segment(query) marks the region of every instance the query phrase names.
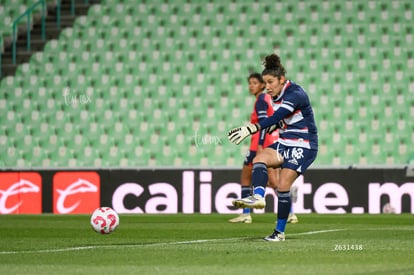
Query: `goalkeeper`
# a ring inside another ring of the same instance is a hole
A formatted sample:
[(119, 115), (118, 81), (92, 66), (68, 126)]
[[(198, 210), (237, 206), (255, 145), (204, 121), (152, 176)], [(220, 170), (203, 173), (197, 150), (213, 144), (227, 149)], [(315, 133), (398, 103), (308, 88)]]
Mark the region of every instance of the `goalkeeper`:
[(271, 132), (279, 128), (279, 138), (277, 142), (266, 148), (253, 159), (252, 181), (254, 188), (254, 195), (245, 198), (234, 200), (233, 205), (238, 208), (264, 208), (266, 203), (264, 197), (268, 176), (267, 167), (281, 167), (280, 178), (277, 191), (278, 201), (277, 222), (273, 233), (263, 239), (267, 241), (285, 241), (284, 233), (291, 204), (290, 188), (297, 177), (305, 172), (316, 158), (318, 147), (318, 136), (312, 108), (308, 96), (301, 86), (285, 78), (286, 71), (279, 58), (275, 53), (265, 57), (263, 75), (268, 93), (272, 96), (274, 104), (277, 106), (273, 115), (255, 124), (251, 124), (233, 129), (228, 132), (228, 138), (231, 143), (239, 144), (247, 137), (263, 129)]

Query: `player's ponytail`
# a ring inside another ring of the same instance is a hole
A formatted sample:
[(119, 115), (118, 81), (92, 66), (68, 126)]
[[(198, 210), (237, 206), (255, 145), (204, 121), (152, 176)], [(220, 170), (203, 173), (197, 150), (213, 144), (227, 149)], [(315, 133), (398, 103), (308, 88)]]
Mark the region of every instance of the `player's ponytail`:
[(267, 56), (266, 56), (264, 61), (263, 64), (265, 68), (262, 73), (262, 75), (271, 75), (280, 79), (281, 76), (285, 76), (286, 75), (286, 71), (284, 67), (281, 63), (280, 57), (276, 54), (272, 54)]

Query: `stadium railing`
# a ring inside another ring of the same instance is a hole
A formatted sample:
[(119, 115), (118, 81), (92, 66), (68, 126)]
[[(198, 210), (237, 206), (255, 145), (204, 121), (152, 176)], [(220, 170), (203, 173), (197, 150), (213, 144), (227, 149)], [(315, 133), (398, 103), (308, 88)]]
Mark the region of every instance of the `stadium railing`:
[[(31, 40), (30, 36), (31, 22), (31, 18), (30, 16), (35, 8), (40, 5), (42, 6), (42, 18), (41, 16), (42, 24), (42, 40), (45, 40), (46, 34), (45, 21), (47, 13), (46, 4), (47, 0), (41, 0), (35, 3), (16, 19), (12, 22), (12, 61), (14, 66), (16, 63), (16, 54), (17, 30), (16, 30), (19, 23), (23, 18), (27, 17), (27, 51), (30, 51), (30, 44)], [(61, 0), (56, 0), (56, 23), (59, 29), (61, 22)], [(75, 0), (71, 0), (71, 15), (75, 15), (75, 9), (76, 5)], [(89, 4), (89, 0), (84, 0), (84, 4)], [(0, 69), (1, 74), (1, 68)], [(0, 66), (1, 67), (1, 63)]]
[(59, 29), (60, 29), (61, 25), (61, 0), (57, 0), (56, 3), (56, 24)]
[(47, 13), (46, 6), (46, 0), (42, 0), (35, 3), (16, 19), (13, 21), (12, 26), (12, 61), (14, 66), (16, 63), (16, 50), (17, 36), (17, 32), (16, 28), (17, 28), (19, 22), (25, 17), (27, 17), (26, 26), (27, 24), (27, 44), (26, 42), (28, 52), (30, 51), (31, 39), (31, 31), (30, 33), (31, 25), (31, 17), (30, 17), (33, 12), (34, 9), (40, 5), (42, 6), (42, 40), (45, 40), (46, 35), (45, 34), (45, 27), (46, 11)]
[(0, 35), (0, 80), (2, 77), (2, 61), (3, 45), (3, 40), (1, 34)]
[[(71, 0), (71, 15), (74, 16), (75, 14), (75, 3), (76, 5), (75, 1), (76, 2), (75, 0)], [(89, 4), (89, 0), (84, 0), (84, 4)], [(58, 2), (60, 2), (59, 0)]]

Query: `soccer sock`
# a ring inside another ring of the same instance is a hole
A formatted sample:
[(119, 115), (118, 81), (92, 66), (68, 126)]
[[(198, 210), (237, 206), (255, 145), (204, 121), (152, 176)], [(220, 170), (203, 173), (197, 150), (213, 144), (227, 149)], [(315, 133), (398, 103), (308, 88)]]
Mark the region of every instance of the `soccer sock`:
[(254, 194), (257, 194), (264, 198), (265, 190), (268, 180), (268, 176), (267, 167), (265, 163), (259, 162), (253, 164), (252, 181), (254, 188)]
[[(252, 188), (249, 186), (242, 186), (241, 189), (241, 198), (245, 198), (251, 195)], [(250, 214), (251, 210), (250, 208), (243, 208), (243, 214)]]
[(289, 215), (289, 211), (291, 208), (291, 200), (290, 193), (289, 191), (287, 192), (278, 192), (278, 207), (277, 220), (276, 231), (283, 233), (285, 230), (286, 225), (288, 216)]

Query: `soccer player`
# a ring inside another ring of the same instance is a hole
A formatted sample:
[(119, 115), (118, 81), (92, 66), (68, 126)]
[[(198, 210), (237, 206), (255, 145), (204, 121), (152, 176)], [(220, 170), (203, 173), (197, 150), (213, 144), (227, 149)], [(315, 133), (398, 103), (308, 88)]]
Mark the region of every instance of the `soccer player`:
[(293, 203), (296, 203), (297, 201), (297, 199), (298, 187), (294, 185), (290, 187), (291, 202), (292, 204), (290, 210), (287, 221), (287, 223), (290, 223), (295, 224), (299, 222), (299, 220), (294, 212), (293, 207)]
[[(268, 134), (265, 129), (256, 133), (251, 136), (251, 141), (249, 150), (246, 155), (242, 168), (241, 175), (241, 198), (249, 197), (252, 193), (251, 177), (252, 175), (252, 162), (257, 153), (259, 153), (266, 147), (274, 143), (278, 137), (278, 132), (276, 131), (271, 134)], [(265, 88), (265, 84), (261, 74), (259, 73), (251, 73), (248, 78), (248, 86), (250, 94), (256, 97), (253, 112), (251, 113), (250, 120), (251, 123), (257, 123), (272, 115), (274, 111), (273, 110), (271, 95), (264, 93)], [(243, 213), (236, 217), (229, 220), (232, 223), (252, 223), (251, 208), (243, 208)], [(278, 175), (278, 169), (269, 168), (268, 171), (269, 184), (274, 190), (277, 186)]]
[(287, 220), (291, 206), (290, 188), (297, 177), (305, 172), (315, 159), (318, 151), (318, 142), (317, 129), (312, 108), (307, 94), (301, 86), (286, 78), (286, 71), (280, 60), (279, 56), (274, 53), (265, 57), (263, 75), (268, 93), (273, 97), (273, 102), (279, 106), (271, 117), (254, 124), (250, 123), (244, 126), (232, 129), (228, 133), (228, 138), (231, 143), (239, 144), (247, 137), (263, 129), (270, 131), (280, 127), (278, 141), (266, 148), (254, 158), (253, 163), (252, 181), (254, 188), (254, 195), (233, 201), (234, 206), (240, 208), (248, 207), (261, 209), (265, 207), (264, 191), (268, 178), (267, 167), (281, 167), (280, 178), (278, 185), (278, 209), (276, 226), (272, 234), (263, 239), (267, 241), (284, 241)]

